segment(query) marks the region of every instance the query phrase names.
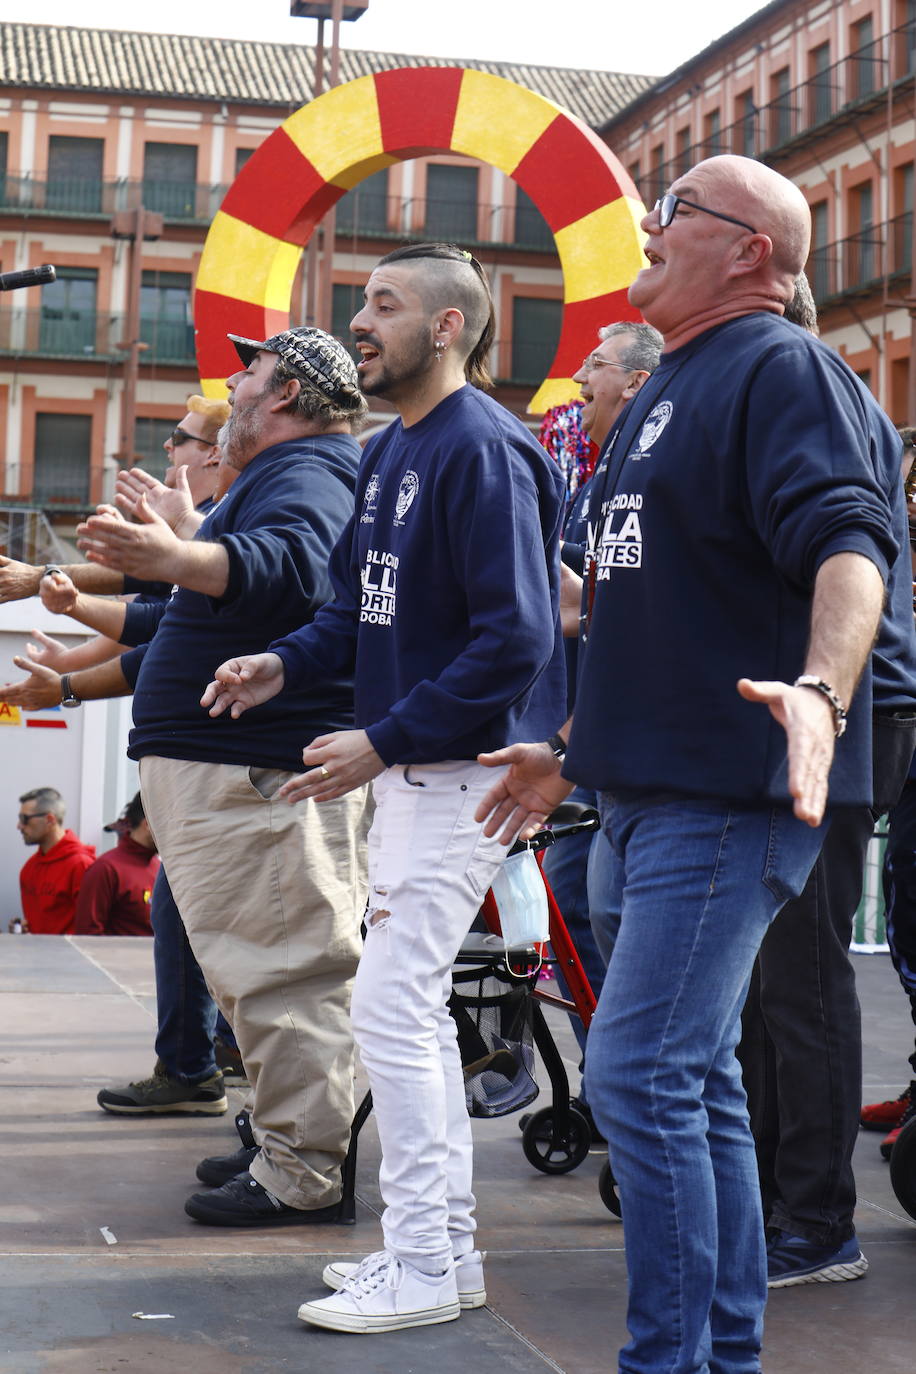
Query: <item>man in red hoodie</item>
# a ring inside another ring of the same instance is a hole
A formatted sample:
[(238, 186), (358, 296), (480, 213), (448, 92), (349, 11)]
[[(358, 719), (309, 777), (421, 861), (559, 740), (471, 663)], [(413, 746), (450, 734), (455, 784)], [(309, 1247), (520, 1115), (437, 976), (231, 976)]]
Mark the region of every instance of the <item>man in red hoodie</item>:
[(73, 931), (77, 897), (84, 874), (95, 858), (94, 846), (84, 844), (63, 824), (66, 808), (60, 793), (54, 788), (39, 788), (21, 795), (17, 826), (27, 846), (37, 846), (37, 851), (25, 864), (20, 872), (21, 904), (27, 928), (33, 934), (65, 934)]
[(77, 900), (73, 933), (80, 935), (114, 935), (151, 936), (150, 909), (151, 892), (160, 866), (155, 844), (138, 792), (125, 807), (121, 817), (104, 828), (119, 833), (117, 847), (101, 855), (86, 871)]

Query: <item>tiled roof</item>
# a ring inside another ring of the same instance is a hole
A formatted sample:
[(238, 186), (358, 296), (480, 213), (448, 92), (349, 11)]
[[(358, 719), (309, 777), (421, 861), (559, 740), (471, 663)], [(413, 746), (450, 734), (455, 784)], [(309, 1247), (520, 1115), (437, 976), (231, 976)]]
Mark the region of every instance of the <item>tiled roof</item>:
[[(312, 90), (314, 49), (306, 45), (0, 22), (0, 86), (142, 94), (154, 96), (240, 102), (296, 108), (307, 100)], [(341, 81), (347, 81), (380, 70), (401, 66), (460, 65), (482, 70), (522, 84), (568, 109), (596, 129), (654, 83), (654, 78), (618, 73), (341, 49)]]

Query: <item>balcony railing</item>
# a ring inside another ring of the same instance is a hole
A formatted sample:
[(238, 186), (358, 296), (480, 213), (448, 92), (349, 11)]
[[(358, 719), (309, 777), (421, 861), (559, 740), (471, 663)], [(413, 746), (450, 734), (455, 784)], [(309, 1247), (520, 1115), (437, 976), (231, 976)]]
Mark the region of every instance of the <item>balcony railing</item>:
[[(117, 346), (124, 340), (124, 315), (43, 309), (0, 311), (0, 355), (99, 360), (123, 360), (126, 352)], [(152, 363), (190, 366), (194, 363), (194, 334), (192, 325), (183, 322), (140, 318), (140, 339), (148, 345), (140, 354), (141, 365)]]
[(887, 91), (888, 87), (916, 74), (916, 21), (912, 21), (863, 47), (762, 106), (753, 109), (719, 133), (680, 151), (677, 156), (653, 167), (642, 181), (641, 192), (650, 206), (668, 190), (672, 182), (704, 158), (728, 152), (770, 161), (790, 144), (836, 118), (855, 115)]
[(0, 495), (0, 554), (21, 561), (36, 565), (52, 562), (65, 563), (72, 561), (72, 555), (54, 532), (42, 511), (15, 498)]
[(204, 224), (211, 221), (227, 190), (226, 185), (205, 185), (186, 182), (71, 177), (47, 179), (21, 173), (0, 174), (0, 212), (27, 215), (110, 218), (115, 212), (137, 208), (142, 204), (148, 209), (162, 213), (166, 219)]
[(884, 223), (869, 227), (843, 239), (812, 250), (806, 269), (816, 303), (820, 306), (844, 294), (874, 290), (883, 280), (909, 276), (912, 270), (913, 213), (906, 213)]

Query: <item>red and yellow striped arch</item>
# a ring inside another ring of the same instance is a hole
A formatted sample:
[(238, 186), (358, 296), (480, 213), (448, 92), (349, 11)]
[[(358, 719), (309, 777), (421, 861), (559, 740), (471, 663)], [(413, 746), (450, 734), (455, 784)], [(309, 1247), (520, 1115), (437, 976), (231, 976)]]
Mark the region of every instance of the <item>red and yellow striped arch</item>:
[(594, 344), (597, 327), (611, 320), (640, 318), (627, 301), (627, 288), (644, 262), (639, 220), (644, 212), (632, 182), (614, 154), (579, 120), (550, 101), (508, 80), (468, 68), (422, 67), (386, 71), (339, 86), (299, 109), (265, 140), (230, 187), (205, 242), (196, 284), (195, 323), (202, 392), (209, 397), (225, 395), (224, 378), (239, 366), (227, 332), (264, 339), (288, 325), (292, 286), (302, 249), (322, 216), (344, 193), (373, 172), (395, 162), (448, 150), (494, 165), (515, 180), (537, 205), (553, 232), (563, 272), (564, 306), (561, 336), (553, 364), (527, 409), (538, 414), (579, 394), (571, 376)]

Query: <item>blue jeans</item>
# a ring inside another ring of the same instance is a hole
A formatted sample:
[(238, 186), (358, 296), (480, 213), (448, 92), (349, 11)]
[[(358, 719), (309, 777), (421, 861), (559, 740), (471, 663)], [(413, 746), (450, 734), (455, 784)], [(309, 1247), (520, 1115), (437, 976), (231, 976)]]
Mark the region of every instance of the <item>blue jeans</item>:
[(756, 953), (769, 923), (786, 900), (801, 891), (821, 845), (824, 828), (810, 829), (785, 809), (737, 808), (725, 802), (655, 793), (602, 798), (602, 813), (624, 869), (619, 932), (589, 1040), (586, 1074), (593, 1115), (608, 1140), (623, 1207), (629, 1280), (629, 1342), (620, 1355), (620, 1374), (754, 1374), (758, 1372), (766, 1289), (765, 1253), (755, 1153), (735, 1050), (741, 1011)]
[[(543, 868), (595, 997), (599, 998), (604, 979), (605, 961), (599, 952), (592, 926), (598, 917), (592, 915), (591, 908), (594, 900), (603, 901), (603, 888), (599, 886), (593, 890), (591, 852), (597, 846), (608, 849), (607, 841), (602, 832), (590, 832), (565, 838), (546, 850)], [(570, 794), (568, 801), (597, 808), (597, 798), (594, 792), (578, 787)], [(579, 1015), (570, 1014), (570, 1021), (584, 1060), (586, 1045), (586, 1031)], [(555, 969), (557, 982), (562, 995), (569, 1000), (571, 992), (558, 964)], [(579, 1095), (585, 1100), (584, 1086)]]
[(153, 889), (151, 904), (151, 921), (154, 937), (154, 961), (156, 978), (158, 1027), (155, 1047), (157, 1055), (169, 1075), (193, 1083), (202, 1081), (217, 1073), (212, 1040), (217, 1018), (217, 1009), (191, 947), (163, 867), (161, 867)]

